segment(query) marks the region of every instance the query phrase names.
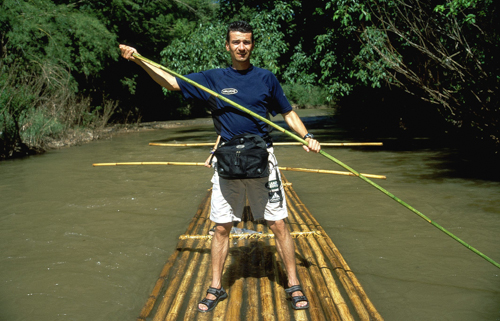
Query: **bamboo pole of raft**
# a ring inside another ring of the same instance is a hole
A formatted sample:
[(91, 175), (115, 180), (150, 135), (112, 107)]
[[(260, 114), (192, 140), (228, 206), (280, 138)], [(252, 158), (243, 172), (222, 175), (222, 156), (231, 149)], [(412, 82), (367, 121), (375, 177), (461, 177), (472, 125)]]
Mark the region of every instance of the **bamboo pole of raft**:
[[(247, 312), (245, 316), (246, 321), (259, 321), (259, 300), (258, 281), (256, 277), (246, 277), (245, 291), (248, 295), (247, 306), (248, 304)], [(250, 253), (249, 258), (250, 263), (253, 268), (254, 267), (256, 275), (263, 275), (261, 272), (263, 271), (262, 267), (258, 263), (260, 254), (256, 247), (259, 243), (254, 241), (250, 242), (250, 241), (246, 243)], [(255, 230), (254, 224), (251, 222), (246, 222), (245, 224), (247, 229)], [(274, 321), (267, 318), (267, 314), (263, 311), (263, 321)], [(264, 311), (264, 306), (262, 308)]]
[[(473, 252), (500, 269), (500, 264), (496, 262), (481, 252), (459, 238), (437, 223), (433, 221), (422, 213), (394, 195), (379, 185), (375, 183), (355, 170), (334, 157), (330, 155), (323, 150), (320, 150), (320, 154), (325, 157), (354, 174), (364, 181), (416, 214), (423, 219), (441, 231)], [(133, 56), (156, 67), (165, 71), (174, 76), (179, 78), (221, 100), (243, 111), (256, 118), (273, 127), (279, 131), (287, 135), (306, 146), (308, 146), (308, 142), (289, 131), (252, 111), (213, 91), (169, 69), (146, 58), (134, 52)]]
[[(207, 262), (209, 258), (207, 242), (204, 240), (200, 240), (192, 252), (193, 254), (189, 261), (188, 267), (183, 271), (184, 275), (175, 298), (171, 304), (166, 317), (165, 320), (177, 320), (180, 310), (185, 301), (188, 289), (190, 293), (190, 302), (194, 301), (193, 296), (196, 295), (198, 300), (200, 299), (200, 293), (205, 285), (198, 281), (199, 279), (204, 280), (206, 272), (210, 269), (199, 269), (199, 265)], [(211, 222), (208, 218), (209, 212), (210, 197), (208, 197), (203, 212), (197, 219), (197, 223), (195, 226), (195, 233), (199, 230), (208, 232)], [(198, 285), (193, 288), (189, 287), (194, 275), (196, 275), (195, 282)], [(187, 307), (187, 310), (195, 310), (198, 303), (193, 303), (193, 305)], [(191, 249), (186, 249), (187, 252), (191, 252)], [(203, 253), (205, 249), (207, 253)]]
[[(226, 316), (227, 320), (235, 321), (239, 321), (241, 317), (241, 310), (243, 294), (243, 277), (241, 277), (243, 274), (244, 265), (240, 257), (242, 254), (241, 248), (235, 246), (233, 242), (230, 242), (230, 247), (232, 251), (232, 257), (234, 262), (232, 266), (235, 273), (232, 273), (228, 276), (231, 278), (228, 282), (232, 283), (231, 290), (231, 295), (228, 299), (228, 308)], [(242, 227), (242, 221), (238, 224)], [(245, 243), (249, 242), (245, 239)], [(236, 275), (239, 278), (235, 278)]]
[[(371, 320), (366, 314), (366, 308), (359, 302), (362, 302), (356, 292), (356, 288), (351, 283), (346, 275), (345, 271), (336, 256), (333, 255), (333, 253), (327, 250), (325, 254), (326, 254), (336, 273), (344, 287), (354, 306), (358, 314), (362, 320)], [(295, 192), (291, 189), (286, 189), (287, 197), (291, 198), (293, 203), (299, 207), (300, 212), (304, 217), (306, 225), (310, 228), (317, 228), (312, 223), (309, 216), (306, 214), (308, 213), (307, 208), (303, 205)], [(328, 236), (327, 237), (316, 240), (321, 244), (320, 249), (331, 249), (335, 247), (331, 241), (331, 244), (326, 244), (325, 240), (327, 239), (330, 240)], [(294, 210), (299, 221), (299, 224), (304, 222), (300, 221), (300, 217), (298, 212)], [(381, 320), (381, 318), (374, 318), (374, 320)]]
[[(140, 321), (144, 320), (148, 317), (152, 310), (160, 292), (164, 284), (172, 266), (177, 258), (179, 251), (175, 251), (169, 259), (163, 268), (157, 281), (146, 303), (142, 309), (140, 315), (137, 320)], [(207, 206), (210, 196), (208, 192), (201, 204), (204, 204), (204, 207), (200, 206), (197, 211), (197, 212), (191, 221), (187, 229), (187, 230), (192, 232), (198, 219), (203, 213), (205, 211), (207, 211), (208, 206)], [(177, 248), (181, 248), (186, 241), (180, 240), (177, 245)]]
[[(338, 288), (337, 284), (331, 272), (328, 267), (322, 248), (318, 243), (315, 238), (311, 238), (306, 244), (303, 240), (301, 245), (304, 255), (317, 264), (311, 264), (316, 267), (313, 271), (315, 274), (316, 286), (320, 287), (320, 291), (323, 293), (329, 293), (333, 300), (334, 305), (337, 309), (342, 321), (343, 320), (353, 320), (348, 307)], [(349, 288), (343, 284), (361, 320), (371, 320), (368, 313), (357, 296), (353, 296), (352, 293), (349, 293)], [(289, 207), (296, 224), (290, 224), (297, 230), (300, 226), (302, 231), (308, 231), (309, 229), (300, 216), (298, 211), (293, 207)], [(287, 201), (291, 201), (289, 192), (287, 193)], [(321, 287), (323, 284), (323, 278), (328, 287)]]
[[(215, 310), (214, 315), (212, 321), (225, 321), (226, 317), (229, 312), (230, 304), (230, 299), (233, 295), (233, 290), (232, 286), (228, 288), (225, 288), (228, 294), (228, 298), (224, 300), (218, 304)], [(235, 265), (235, 258), (228, 253), (228, 257), (227, 258), (225, 264), (223, 268), (222, 279), (222, 285), (226, 284), (227, 286), (228, 282), (227, 279), (230, 274), (227, 270), (231, 267)], [(229, 246), (228, 252), (230, 250), (230, 243)], [(207, 318), (200, 320), (207, 320)], [(206, 313), (203, 314), (206, 315)]]
[[(165, 321), (176, 321), (181, 307), (184, 302), (187, 295), (187, 291), (190, 290), (190, 285), (193, 275), (197, 274), (199, 261), (200, 261), (201, 251), (205, 246), (206, 242), (204, 240), (200, 240), (196, 246), (193, 254), (189, 261), (187, 268), (183, 272), (183, 278), (180, 284), (179, 289), (168, 311)], [(205, 226), (209, 226), (210, 222), (205, 220)]]
[[(173, 291), (165, 294), (159, 306), (153, 319), (153, 321), (163, 321), (174, 298), (175, 294)], [(183, 251), (179, 260), (178, 271), (184, 271), (188, 262), (191, 251)], [(173, 289), (179, 288), (179, 284), (181, 283), (183, 277), (183, 273), (176, 273), (170, 282), (170, 287), (175, 288)], [(205, 220), (200, 220), (196, 219), (194, 226), (194, 230), (199, 230), (199, 226), (202, 224), (206, 224), (209, 223)], [(192, 248), (195, 240), (187, 240), (183, 247), (188, 249)], [(205, 204), (204, 211), (208, 209), (208, 204)]]
[[(207, 284), (211, 284), (209, 279), (211, 275), (209, 261), (210, 263), (210, 251), (205, 251), (207, 252), (202, 253), (202, 257), (199, 268), (198, 272), (198, 276), (195, 281), (188, 301), (186, 313), (184, 317), (185, 320), (194, 320), (199, 313), (197, 309), (197, 305), (202, 298), (205, 292)], [(208, 242), (204, 243), (208, 245)]]
[[(279, 321), (290, 321), (290, 314), (288, 311), (288, 303), (286, 300), (284, 287), (279, 284), (285, 284), (286, 278), (283, 274), (283, 269), (280, 267), (276, 258), (278, 257), (277, 253), (274, 256), (270, 249), (271, 248), (275, 248), (277, 252), (275, 241), (274, 239), (270, 239), (263, 242), (266, 246), (263, 247), (263, 256), (262, 254), (260, 265), (266, 266), (266, 257), (272, 257), (272, 274), (273, 272), (275, 286), (271, 287), (271, 282), (268, 275), (261, 280), (261, 287), (265, 290), (269, 291), (265, 298), (266, 301), (262, 297), (262, 302), (269, 302), (273, 302), (269, 296), (273, 297), (269, 289), (270, 288), (274, 290), (274, 303), (276, 310), (276, 315)], [(263, 232), (264, 226), (259, 224), (256, 231)]]
[[(315, 218), (303, 204), (297, 194), (293, 189), (285, 187), (287, 195), (291, 198), (293, 203), (299, 205), (301, 213), (306, 223), (310, 228), (321, 231), (325, 237), (316, 239), (322, 249), (331, 249), (331, 251), (327, 251), (326, 254), (333, 267), (335, 272), (343, 284), (358, 313), (359, 314), (364, 315), (363, 310), (366, 309), (370, 315), (370, 320), (382, 321), (383, 319), (375, 308), (373, 304), (366, 294), (359, 281), (348, 265), (335, 245)], [(360, 306), (359, 300), (361, 300), (363, 307)]]
[[(236, 239), (240, 240), (247, 239), (268, 239), (276, 237), (273, 233), (245, 233), (243, 234), (230, 234), (228, 239)], [(305, 232), (299, 231), (291, 232), (290, 234), (292, 238), (301, 238), (314, 237), (314, 236), (318, 237), (322, 237), (322, 234), (319, 232), (314, 230)], [(206, 240), (210, 240), (214, 237), (211, 235), (196, 235), (184, 234), (178, 237), (180, 240), (191, 239)]]
[[(327, 265), (324, 261), (321, 248), (318, 247), (314, 247), (315, 241), (315, 237), (307, 240), (300, 239), (296, 242), (298, 250), (301, 252), (304, 258), (309, 264), (311, 277), (314, 282), (314, 286), (316, 291), (322, 294), (323, 300), (319, 301), (323, 304), (323, 309), (330, 315), (334, 315), (340, 320), (344, 320), (353, 321), (353, 320), (345, 301), (341, 295), (335, 280), (332, 275)], [(290, 202), (289, 196), (285, 192), (289, 209), (291, 214), (289, 217), (290, 226), (293, 231), (302, 231), (308, 228), (303, 226), (303, 222), (301, 222), (297, 212)], [(315, 251), (316, 256), (312, 255)]]
[[(310, 307), (308, 312), (313, 320), (327, 320), (321, 308), (321, 300), (317, 291), (313, 283), (313, 276), (311, 275), (309, 270), (303, 262), (299, 260), (298, 256), (296, 254), (295, 256), (297, 271), (298, 275), (301, 282), (302, 289), (306, 292)], [(293, 312), (295, 319), (302, 319), (306, 320), (307, 318), (305, 310), (294, 310)], [(295, 242), (296, 246), (299, 243)], [(296, 247), (296, 252), (298, 250)]]
[[(206, 242), (207, 248), (205, 251), (202, 251), (202, 259), (199, 268), (198, 276), (195, 281), (190, 295), (184, 320), (194, 320), (199, 314), (197, 307), (200, 300), (204, 297), (206, 288), (206, 284), (210, 284), (211, 272), (210, 265), (211, 253), (209, 250), (209, 242)], [(204, 215), (199, 218), (204, 220), (210, 222), (209, 218), (209, 214), (208, 205), (211, 201), (211, 193), (207, 200), (207, 210), (203, 212)], [(202, 234), (208, 234), (209, 229), (211, 224), (207, 224), (199, 233)]]
[[(270, 247), (263, 246), (269, 244), (269, 242), (253, 242), (257, 247), (258, 251), (253, 252), (254, 259), (252, 260), (258, 268), (261, 298), (260, 298), (263, 321), (275, 321), (277, 317), (279, 321), (288, 321), (289, 317), (285, 319), (285, 314), (280, 311), (281, 304), (272, 304), (273, 300), (273, 287), (266, 268), (266, 254)], [(264, 226), (263, 224), (257, 224), (257, 228), (251, 228), (251, 221), (249, 228), (254, 229), (259, 232), (263, 232)], [(278, 313), (275, 313), (275, 306)], [(274, 284), (278, 284), (277, 279)], [(282, 290), (279, 294), (283, 295)]]
[[(110, 166), (131, 166), (154, 165), (172, 165), (177, 166), (181, 165), (190, 166), (204, 166), (206, 163), (196, 162), (119, 162), (115, 163), (97, 163), (91, 164), (95, 167)], [(290, 171), (305, 172), (314, 173), (329, 174), (349, 176), (357, 176), (350, 172), (329, 170), (313, 169), (302, 168), (286, 167), (278, 166), (279, 170)], [(366, 174), (361, 173), (366, 177), (381, 179), (386, 179), (386, 176), (382, 175)]]
[[(214, 146), (214, 143), (149, 143), (149, 146), (175, 147), (197, 147), (210, 146)], [(371, 142), (355, 143), (357, 142), (349, 143), (329, 143), (321, 143), (321, 146), (332, 147), (355, 146), (383, 146), (383, 142)], [(303, 144), (299, 142), (273, 142), (273, 145), (278, 146), (300, 146)]]
[[(241, 310), (245, 288), (248, 294), (247, 303), (251, 309), (246, 311), (245, 320), (258, 320), (257, 286), (255, 279), (243, 277), (246, 273), (249, 266), (255, 266), (247, 254), (249, 248), (251, 243), (249, 239), (243, 239), (245, 240), (231, 241), (231, 251), (234, 262), (232, 266), (236, 272), (229, 276), (236, 279), (230, 279), (229, 282), (232, 283), (231, 290), (231, 297), (229, 298), (227, 314), (224, 320), (241, 320)], [(252, 229), (247, 222), (239, 222), (237, 227), (242, 228), (247, 228)], [(248, 214), (249, 208), (245, 207), (243, 215)], [(242, 241), (243, 245), (239, 243)]]
[[(253, 241), (249, 243), (250, 255), (250, 262), (256, 269), (256, 277), (251, 277), (247, 279), (247, 291), (249, 299), (252, 298), (256, 298), (253, 300), (249, 300), (249, 313), (252, 318), (248, 320), (258, 321), (260, 320), (269, 321), (276, 321), (273, 304), (265, 304), (272, 301), (272, 288), (271, 283), (266, 273), (265, 264), (260, 264), (265, 260), (264, 253), (264, 247), (262, 247), (263, 242)], [(258, 224), (255, 226), (253, 222), (249, 221), (246, 224), (248, 229), (255, 230), (262, 229), (262, 224)], [(259, 306), (262, 312), (259, 316)], [(259, 292), (262, 295), (259, 297)]]

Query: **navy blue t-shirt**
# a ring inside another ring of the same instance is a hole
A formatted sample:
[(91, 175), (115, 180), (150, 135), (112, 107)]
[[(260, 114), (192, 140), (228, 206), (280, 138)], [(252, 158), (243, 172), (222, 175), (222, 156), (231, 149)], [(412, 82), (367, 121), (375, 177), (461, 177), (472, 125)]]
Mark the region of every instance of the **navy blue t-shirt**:
[[(292, 108), (274, 74), (267, 70), (252, 66), (244, 71), (238, 71), (230, 67), (223, 69), (214, 69), (187, 75), (187, 78), (218, 93), (267, 119), (269, 113), (274, 115), (290, 112)], [(177, 78), (178, 83), (184, 97), (198, 99), (207, 102), (212, 112), (217, 133), (221, 135), (224, 140), (230, 140), (233, 136), (245, 133), (250, 133), (265, 136), (268, 132), (268, 125), (262, 121), (257, 119), (233, 106), (182, 80)]]

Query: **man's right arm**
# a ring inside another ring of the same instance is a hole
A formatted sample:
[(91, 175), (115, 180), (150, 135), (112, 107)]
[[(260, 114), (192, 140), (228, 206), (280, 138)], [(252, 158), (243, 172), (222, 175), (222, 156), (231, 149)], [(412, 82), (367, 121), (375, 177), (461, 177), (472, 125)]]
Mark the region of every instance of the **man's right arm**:
[(150, 75), (152, 79), (160, 85), (168, 90), (173, 91), (179, 91), (180, 88), (175, 77), (159, 68), (152, 65), (148, 63), (138, 59), (133, 56), (133, 53), (137, 53), (137, 50), (135, 48), (121, 44), (119, 47), (121, 52), (122, 57), (130, 61), (133, 61), (140, 66)]

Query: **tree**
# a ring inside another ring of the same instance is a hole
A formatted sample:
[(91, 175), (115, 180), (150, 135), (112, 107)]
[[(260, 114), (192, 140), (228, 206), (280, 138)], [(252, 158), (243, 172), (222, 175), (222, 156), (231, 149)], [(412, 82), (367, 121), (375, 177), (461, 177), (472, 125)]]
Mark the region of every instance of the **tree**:
[(344, 27), (353, 30), (361, 44), (355, 61), (365, 69), (355, 75), (359, 80), (369, 79), (375, 85), (374, 79), (384, 80), (388, 84), (395, 85), (416, 96), (435, 105), (442, 115), (447, 121), (468, 134), (489, 142), (496, 150), (500, 148), (498, 93), (499, 83), (499, 65), (495, 59), (500, 43), (497, 15), (499, 3), (494, 1), (458, 0), (435, 1), (431, 0), (420, 1), (412, 0), (380, 0), (361, 3), (353, 0), (329, 1), (327, 7), (332, 10), (334, 19), (341, 22)]
[(75, 111), (74, 107), (79, 105), (76, 98), (79, 88), (76, 78), (85, 78), (100, 72), (105, 68), (104, 60), (109, 57), (116, 59), (118, 55), (115, 49), (115, 36), (107, 30), (99, 20), (81, 13), (66, 5), (57, 4), (47, 0), (18, 1), (5, 0), (0, 7), (0, 127), (2, 146), (0, 152), (0, 157), (10, 154), (14, 151), (25, 153), (30, 148), (40, 148), (43, 143), (39, 138), (39, 134), (52, 135), (61, 131), (67, 124), (62, 124), (64, 118), (71, 126), (84, 113), (90, 112), (86, 108), (74, 117), (67, 117)]

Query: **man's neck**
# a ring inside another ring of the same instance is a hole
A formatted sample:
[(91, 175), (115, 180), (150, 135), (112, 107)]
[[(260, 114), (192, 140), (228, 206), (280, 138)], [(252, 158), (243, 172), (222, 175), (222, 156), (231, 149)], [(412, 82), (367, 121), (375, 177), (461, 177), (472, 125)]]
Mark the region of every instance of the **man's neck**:
[(234, 62), (233, 60), (232, 68), (236, 70), (241, 71), (249, 69), (251, 67), (251, 63), (249, 61), (241, 63), (239, 62)]

